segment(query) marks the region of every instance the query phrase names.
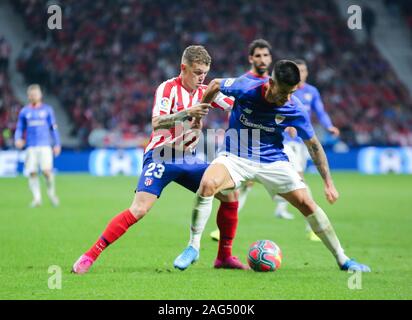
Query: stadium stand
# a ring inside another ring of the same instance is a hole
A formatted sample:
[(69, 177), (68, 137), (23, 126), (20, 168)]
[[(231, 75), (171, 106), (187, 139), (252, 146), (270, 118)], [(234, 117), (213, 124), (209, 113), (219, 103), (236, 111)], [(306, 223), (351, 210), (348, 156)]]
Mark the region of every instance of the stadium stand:
[(387, 8), (391, 13), (396, 14), (401, 13), (410, 29), (411, 31), (412, 29), (412, 2), (408, 0), (384, 0), (384, 3)]
[[(89, 134), (95, 129), (118, 133), (122, 137), (130, 137), (130, 141), (143, 143), (150, 130), (151, 106), (156, 85), (177, 74), (181, 52), (188, 44), (204, 44), (212, 55), (213, 63), (209, 78), (240, 75), (248, 69), (247, 44), (254, 39), (262, 37), (272, 42), (274, 58), (303, 58), (308, 62), (310, 73), (309, 82), (315, 84), (321, 91), (326, 107), (334, 122), (342, 130), (342, 140), (350, 146), (375, 145), (412, 145), (412, 97), (399, 80), (387, 61), (382, 57), (372, 43), (357, 43), (341, 18), (333, 1), (283, 1), (261, 0), (252, 3), (246, 0), (236, 2), (207, 0), (194, 2), (187, 0), (173, 2), (166, 0), (149, 1), (120, 0), (115, 2), (106, 0), (92, 2), (83, 0), (68, 0), (61, 3), (64, 13), (63, 30), (47, 30), (47, 0), (15, 0), (13, 5), (23, 16), (27, 26), (33, 33), (36, 40), (26, 47), (19, 60), (19, 69), (29, 82), (39, 82), (60, 98), (75, 125), (74, 134), (81, 136), (83, 146), (88, 144)], [(212, 112), (206, 126), (223, 127), (224, 117)], [(411, 18), (409, 10), (406, 20)]]
[(13, 137), (12, 135), (15, 129), (18, 112), (22, 105), (14, 95), (10, 83), (8, 72), (9, 59), (11, 52), (11, 47), (4, 37), (0, 33), (0, 149), (7, 149), (13, 147)]

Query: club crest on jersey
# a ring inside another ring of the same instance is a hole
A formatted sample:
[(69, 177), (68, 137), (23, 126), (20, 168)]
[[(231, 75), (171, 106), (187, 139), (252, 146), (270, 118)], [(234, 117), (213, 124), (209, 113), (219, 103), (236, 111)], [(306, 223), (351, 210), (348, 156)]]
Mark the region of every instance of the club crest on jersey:
[(312, 98), (312, 94), (310, 93), (305, 93), (304, 95), (304, 99), (308, 101), (310, 101)]
[(275, 120), (276, 124), (280, 124), (281, 123), (285, 120), (285, 116), (280, 115), (276, 115)]
[(45, 118), (47, 116), (47, 112), (43, 110), (39, 112), (39, 117), (41, 118)]
[(169, 110), (170, 102), (169, 98), (165, 97), (163, 97), (160, 102), (160, 110), (168, 112), (167, 111)]
[(229, 87), (235, 82), (236, 78), (230, 78), (226, 80), (224, 84), (224, 87)]
[(152, 185), (153, 181), (153, 178), (146, 177), (145, 182), (144, 181), (145, 186), (149, 186)]

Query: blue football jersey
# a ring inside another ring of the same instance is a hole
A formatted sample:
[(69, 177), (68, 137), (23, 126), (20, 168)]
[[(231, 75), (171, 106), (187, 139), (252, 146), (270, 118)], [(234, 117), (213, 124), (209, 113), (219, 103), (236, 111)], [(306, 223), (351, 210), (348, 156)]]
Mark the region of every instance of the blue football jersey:
[[(325, 110), (320, 94), (317, 88), (309, 84), (306, 83), (292, 94), (296, 97), (301, 101), (305, 111), (308, 113), (310, 120), (312, 112), (314, 112), (322, 126), (327, 129), (333, 126), (331, 120), (329, 116)], [(286, 131), (284, 134), (285, 141), (291, 141), (304, 142), (298, 137), (292, 139)]]
[(40, 107), (34, 108), (28, 105), (22, 108), (19, 114), (15, 135), (15, 140), (22, 139), (25, 131), (26, 133), (26, 147), (60, 145), (60, 139), (54, 114), (52, 107), (46, 104), (42, 104)]
[(225, 135), (224, 151), (232, 153), (240, 157), (260, 162), (268, 163), (278, 161), (288, 161), (288, 158), (283, 151), (283, 132), (286, 127), (291, 126), (296, 128), (299, 136), (305, 140), (312, 138), (315, 133), (309, 119), (308, 114), (305, 112), (301, 103), (297, 98), (292, 96), (290, 100), (282, 106), (278, 106), (272, 103), (267, 102), (264, 96), (265, 84), (269, 81), (269, 77), (256, 77), (246, 74), (238, 78), (227, 78), (222, 80), (220, 90), (224, 95), (235, 97), (235, 102), (229, 120), (229, 125)]

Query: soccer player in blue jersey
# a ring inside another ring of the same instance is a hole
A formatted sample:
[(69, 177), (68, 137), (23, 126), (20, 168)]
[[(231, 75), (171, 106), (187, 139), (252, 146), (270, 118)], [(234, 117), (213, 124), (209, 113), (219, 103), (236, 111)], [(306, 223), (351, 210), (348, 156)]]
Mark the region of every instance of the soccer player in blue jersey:
[[(250, 70), (243, 75), (252, 79), (260, 79), (269, 78), (269, 68), (272, 63), (272, 48), (268, 41), (261, 39), (256, 39), (249, 44), (248, 49), (249, 54), (248, 56), (248, 60), (250, 64)], [(241, 211), (251, 190), (253, 186), (253, 181), (248, 181), (241, 186), (239, 190), (238, 200), (239, 206), (238, 211)], [(220, 240), (220, 230), (216, 229), (210, 233), (211, 239), (218, 241)]]
[[(235, 103), (231, 115), (228, 129), (225, 135), (225, 148), (205, 171), (198, 190), (192, 215), (194, 221), (210, 215), (213, 197), (217, 192), (236, 189), (243, 183), (250, 180), (261, 183), (272, 197), (278, 194), (282, 196), (302, 213), (312, 228), (335, 258), (341, 270), (357, 270), (369, 273), (370, 268), (347, 257), (327, 216), (308, 194), (306, 186), (302, 179), (289, 161), (283, 150), (283, 131), (288, 127), (295, 127), (298, 134), (303, 140), (324, 182), (324, 192), (329, 203), (334, 203), (339, 197), (331, 176), (327, 159), (321, 144), (315, 135), (307, 113), (303, 109), (301, 102), (291, 94), (300, 82), (299, 68), (293, 61), (281, 60), (275, 63), (272, 75), (269, 79), (254, 79), (244, 76), (238, 78), (216, 79), (211, 82), (203, 97), (202, 102), (208, 103), (220, 92), (235, 98)], [(189, 246), (185, 251), (193, 251)]]
[[(297, 59), (293, 61), (298, 65), (300, 73), (301, 80), (296, 91), (292, 94), (301, 101), (305, 111), (308, 113), (310, 118), (312, 113), (315, 113), (321, 125), (331, 134), (335, 136), (339, 136), (339, 129), (333, 125), (331, 120), (325, 109), (319, 92), (317, 88), (307, 83), (308, 71), (307, 66), (304, 60)], [(284, 131), (284, 143), (285, 151), (293, 165), (303, 179), (309, 155), (302, 139), (296, 135), (296, 131), (291, 128), (287, 128), (289, 129)], [(288, 202), (283, 198), (279, 196), (276, 197), (277, 205), (275, 209), (275, 216), (287, 219), (293, 219), (293, 215), (287, 211)], [(309, 239), (315, 241), (321, 241), (314, 233), (309, 226), (307, 226), (308, 236)], [(311, 194), (309, 186), (307, 187), (309, 194)]]
[(58, 156), (61, 151), (60, 140), (55, 116), (52, 107), (42, 102), (42, 92), (39, 85), (35, 84), (29, 86), (27, 91), (29, 104), (23, 107), (19, 113), (17, 125), (15, 133), (15, 145), (19, 150), (26, 146), (26, 154), (25, 169), (29, 176), (29, 186), (33, 196), (32, 207), (37, 207), (41, 205), (42, 200), (38, 173), (40, 169), (46, 179), (47, 191), (48, 196), (53, 205), (56, 206), (60, 203), (55, 190), (55, 181), (53, 171), (53, 155)]

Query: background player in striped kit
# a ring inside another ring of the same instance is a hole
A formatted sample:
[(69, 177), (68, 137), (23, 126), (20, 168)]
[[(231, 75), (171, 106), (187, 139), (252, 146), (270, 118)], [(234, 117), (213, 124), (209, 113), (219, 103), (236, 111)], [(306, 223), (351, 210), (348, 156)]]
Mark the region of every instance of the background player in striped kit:
[(25, 170), (29, 175), (29, 186), (34, 198), (30, 207), (37, 207), (41, 205), (42, 201), (40, 185), (38, 174), (39, 168), (46, 178), (47, 192), (48, 196), (53, 205), (56, 206), (60, 203), (55, 190), (55, 180), (53, 172), (53, 155), (58, 156), (61, 151), (60, 140), (55, 116), (52, 107), (42, 102), (42, 92), (39, 85), (33, 84), (28, 87), (27, 92), (29, 104), (23, 107), (19, 114), (15, 135), (15, 144), (18, 149), (23, 149), (26, 145), (26, 153)]

